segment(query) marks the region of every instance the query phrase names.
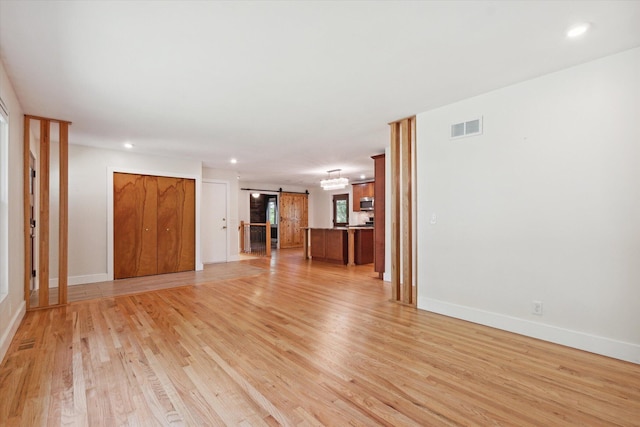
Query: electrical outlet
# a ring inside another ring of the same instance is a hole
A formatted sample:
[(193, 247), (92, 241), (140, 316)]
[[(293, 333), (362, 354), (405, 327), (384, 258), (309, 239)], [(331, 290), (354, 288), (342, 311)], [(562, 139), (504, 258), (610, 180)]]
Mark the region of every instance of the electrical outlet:
[(543, 303), (540, 301), (533, 301), (532, 304), (532, 314), (542, 316), (543, 312)]

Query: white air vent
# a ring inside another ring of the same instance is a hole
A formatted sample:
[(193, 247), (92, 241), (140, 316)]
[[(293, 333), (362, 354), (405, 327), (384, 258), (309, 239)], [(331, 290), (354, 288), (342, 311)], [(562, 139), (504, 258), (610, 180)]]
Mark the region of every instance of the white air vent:
[(479, 118), (451, 125), (451, 139), (455, 139), (463, 137), (477, 135), (482, 134), (482, 117)]

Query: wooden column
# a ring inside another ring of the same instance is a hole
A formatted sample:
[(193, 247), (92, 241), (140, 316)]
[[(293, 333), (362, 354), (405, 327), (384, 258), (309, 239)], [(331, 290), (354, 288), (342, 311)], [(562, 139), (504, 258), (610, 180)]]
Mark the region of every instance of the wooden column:
[(244, 253), (245, 251), (245, 222), (241, 220), (239, 229), (240, 247), (240, 253)]
[(402, 185), (402, 277), (403, 275), (401, 301), (406, 304), (413, 304), (413, 248), (412, 181), (413, 172), (412, 151), (412, 122), (414, 118), (402, 120), (401, 129), (402, 134), (400, 146), (401, 155)]
[(415, 122), (415, 117), (411, 117), (390, 123), (391, 129), (391, 142), (390, 146), (391, 162), (391, 267), (392, 299), (397, 302), (410, 305), (415, 305), (413, 272), (414, 268), (413, 233), (413, 146)]
[(310, 239), (309, 234), (310, 236), (310, 228), (308, 227), (304, 227), (303, 230), (304, 230), (303, 239), (303, 244), (304, 248), (303, 249), (304, 259), (310, 259), (310, 252), (309, 247)]
[[(26, 305), (27, 309), (43, 308), (55, 305), (63, 305), (67, 303), (68, 262), (68, 135), (70, 122), (38, 116), (24, 115), (24, 126), (23, 152), (24, 160), (23, 184), (24, 202), (24, 241), (25, 245), (24, 284)], [(59, 123), (59, 223), (52, 226), (58, 227), (59, 234), (58, 249), (58, 287), (57, 304), (50, 304), (49, 292), (50, 264), (49, 252), (50, 248), (50, 189), (51, 153), (50, 133), (51, 123)], [(35, 217), (38, 240), (37, 290), (38, 294), (37, 304), (32, 304), (31, 295), (32, 256), (31, 251), (31, 229), (30, 180), (31, 132), (30, 128), (31, 120), (38, 120), (40, 124), (40, 135), (37, 142), (39, 155), (37, 176), (39, 180), (38, 191), (39, 209)]]
[(23, 199), (24, 233), (24, 293), (26, 304), (26, 309), (30, 310), (30, 287), (32, 271), (31, 261), (32, 257), (31, 250), (31, 240), (30, 236), (31, 232), (31, 227), (30, 220), (31, 216), (30, 211), (30, 159), (30, 118), (25, 115), (24, 120), (23, 149)]
[(400, 257), (401, 253), (400, 244), (400, 235), (401, 231), (400, 216), (400, 159), (399, 122), (390, 123), (391, 127), (390, 158), (391, 168), (391, 270), (392, 298), (395, 302), (400, 300), (400, 270)]
[(59, 224), (58, 269), (58, 304), (67, 304), (68, 261), (68, 123), (64, 122), (60, 122), (59, 127)]
[(40, 137), (39, 142), (40, 146), (39, 159), (39, 219), (37, 222), (39, 228), (38, 287), (38, 306), (49, 306), (49, 239), (50, 235), (49, 228), (50, 215), (49, 204), (50, 197), (49, 193), (50, 173), (50, 142), (49, 138), (50, 122), (47, 120), (40, 120)]
[(265, 225), (265, 247), (266, 255), (267, 257), (271, 257), (271, 225), (269, 221), (267, 221)]
[(355, 266), (355, 233), (355, 229), (349, 227), (347, 231), (348, 235), (348, 260), (347, 265), (350, 266)]
[(375, 201), (374, 210), (375, 219), (374, 234), (374, 271), (378, 272), (379, 279), (383, 279), (385, 268), (385, 233), (386, 215), (385, 211), (386, 203), (385, 198), (386, 194), (385, 154), (371, 156), (374, 161), (375, 179), (375, 184), (374, 197)]

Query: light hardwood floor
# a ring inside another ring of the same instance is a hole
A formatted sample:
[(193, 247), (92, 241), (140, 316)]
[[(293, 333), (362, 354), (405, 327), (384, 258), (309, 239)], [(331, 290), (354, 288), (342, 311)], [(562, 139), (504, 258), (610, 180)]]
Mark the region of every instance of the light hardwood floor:
[[(156, 290), (216, 282), (239, 277), (248, 277), (265, 272), (265, 268), (238, 262), (207, 264), (202, 271), (190, 271), (159, 275), (139, 277), (71, 286), (68, 287), (68, 302), (74, 302), (106, 297), (134, 294)], [(49, 304), (55, 306), (58, 302), (58, 292), (49, 291)], [(38, 307), (38, 293), (34, 292), (31, 296), (31, 307)], [(249, 260), (257, 257), (244, 257)]]
[(555, 426), (560, 425), (640, 425), (640, 366), (532, 339), (391, 303), (389, 286), (376, 279), (371, 266), (347, 267), (304, 261), (299, 251), (281, 251), (272, 262), (262, 259), (242, 261), (242, 265), (265, 268), (263, 273), (247, 277), (73, 303), (66, 307), (28, 312), (0, 368), (0, 424), (5, 425), (139, 426), (174, 425), (337, 425), (418, 425), (422, 426), (461, 425)]

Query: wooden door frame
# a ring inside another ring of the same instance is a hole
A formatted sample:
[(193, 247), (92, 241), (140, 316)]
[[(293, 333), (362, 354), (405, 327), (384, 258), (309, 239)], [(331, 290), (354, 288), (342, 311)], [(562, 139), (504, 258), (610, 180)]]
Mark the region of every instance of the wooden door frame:
[[(349, 213), (350, 209), (350, 196), (348, 192), (346, 193), (332, 194), (332, 221), (333, 227), (345, 227), (349, 225), (350, 221), (350, 217)], [(346, 200), (347, 204), (347, 219), (346, 223), (339, 223), (342, 225), (337, 225), (336, 216), (337, 218), (337, 213), (336, 202), (339, 200)]]
[(203, 270), (203, 265), (201, 259), (200, 236), (200, 197), (202, 190), (202, 178), (198, 175), (183, 174), (172, 172), (153, 170), (147, 170), (135, 168), (117, 167), (107, 167), (107, 269), (107, 276), (106, 280), (110, 281), (114, 280), (114, 217), (113, 212), (114, 206), (113, 183), (113, 173), (123, 173), (145, 175), (160, 176), (176, 178), (192, 179), (195, 180), (195, 254), (196, 259), (195, 266), (196, 271)]
[(230, 262), (230, 229), (231, 229), (229, 217), (230, 191), (229, 193), (230, 185), (229, 181), (220, 180), (214, 179), (203, 179), (202, 182), (203, 185), (208, 183), (211, 184), (220, 184), (225, 185), (225, 192), (226, 196), (225, 205), (225, 216), (227, 225), (226, 232), (226, 253), (225, 262)]

